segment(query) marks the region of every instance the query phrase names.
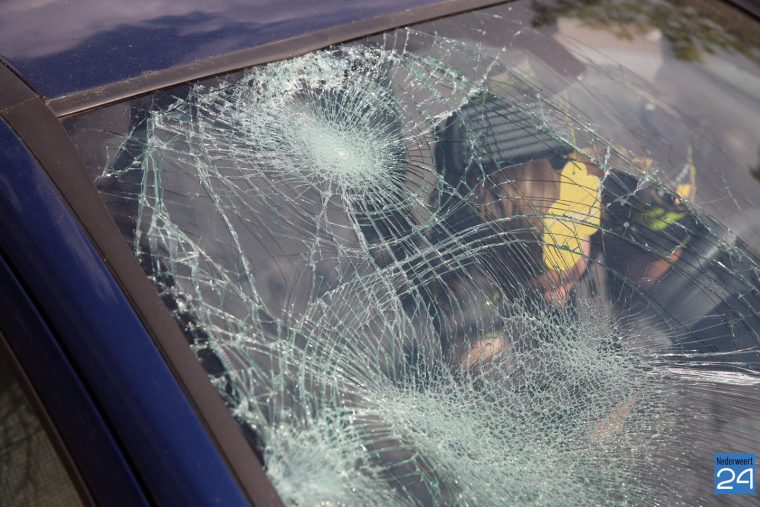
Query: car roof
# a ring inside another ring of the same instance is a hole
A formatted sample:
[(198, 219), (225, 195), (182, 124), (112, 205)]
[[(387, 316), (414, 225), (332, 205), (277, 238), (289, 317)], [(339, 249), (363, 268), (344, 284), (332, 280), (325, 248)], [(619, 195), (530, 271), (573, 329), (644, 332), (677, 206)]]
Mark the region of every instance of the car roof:
[[(456, 3), (455, 11), (491, 2), (445, 0), (267, 0), (221, 0), (214, 2), (195, 0), (172, 1), (136, 0), (126, 3), (119, 0), (71, 0), (64, 2), (49, 0), (11, 0), (0, 4), (0, 57), (42, 96), (53, 99), (104, 86), (139, 76), (214, 58), (229, 53), (271, 44), (359, 22), (365, 22), (363, 30), (373, 31), (371, 20), (378, 20), (376, 31), (409, 21), (404, 15), (411, 10)], [(325, 38), (324, 45), (336, 42)]]

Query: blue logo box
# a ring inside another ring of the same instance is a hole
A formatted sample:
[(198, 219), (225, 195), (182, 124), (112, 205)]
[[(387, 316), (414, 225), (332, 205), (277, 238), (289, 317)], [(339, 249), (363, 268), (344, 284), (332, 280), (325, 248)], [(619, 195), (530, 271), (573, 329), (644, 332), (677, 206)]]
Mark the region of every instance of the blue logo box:
[(714, 461), (714, 472), (715, 494), (755, 494), (755, 484), (756, 459), (754, 454), (738, 454), (716, 453)]

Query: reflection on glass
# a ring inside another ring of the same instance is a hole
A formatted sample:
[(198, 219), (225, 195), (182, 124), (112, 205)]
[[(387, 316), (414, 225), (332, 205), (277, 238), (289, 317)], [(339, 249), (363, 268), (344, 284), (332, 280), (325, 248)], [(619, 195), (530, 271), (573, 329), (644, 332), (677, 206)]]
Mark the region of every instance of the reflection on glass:
[(38, 416), (34, 411), (26, 394), (16, 379), (4, 351), (0, 353), (0, 505), (11, 507), (19, 507), (33, 505), (41, 505), (55, 507), (79, 506), (83, 505), (73, 484), (46, 433)]
[[(602, 24), (536, 16), (528, 3), (518, 2), (379, 36), (163, 92), (73, 118), (66, 124), (106, 203), (238, 421), (256, 431), (266, 471), (287, 504), (519, 505), (699, 504), (713, 501), (712, 455), (716, 452), (753, 452), (759, 427), (760, 297), (755, 236), (757, 188), (743, 160), (754, 161), (759, 104), (758, 68), (742, 53), (686, 60), (637, 20), (623, 43)], [(674, 79), (673, 61), (688, 68), (688, 87)], [(686, 110), (706, 90), (712, 99)], [(713, 108), (738, 114), (711, 116)]]

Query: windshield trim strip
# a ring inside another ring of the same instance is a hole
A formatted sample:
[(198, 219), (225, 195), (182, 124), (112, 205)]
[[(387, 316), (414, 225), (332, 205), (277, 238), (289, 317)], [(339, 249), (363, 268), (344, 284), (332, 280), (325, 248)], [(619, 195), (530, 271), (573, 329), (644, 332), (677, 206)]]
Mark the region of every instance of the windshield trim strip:
[(58, 118), (68, 116), (198, 79), (206, 78), (252, 66), (287, 59), (335, 44), (348, 41), (404, 26), (494, 5), (506, 3), (512, 0), (447, 0), (438, 4), (411, 8), (397, 13), (370, 18), (251, 48), (237, 51), (156, 72), (151, 72), (121, 81), (48, 100), (46, 103)]
[[(92, 244), (110, 269), (111, 273), (164, 359), (208, 433), (215, 443), (219, 454), (228, 466), (230, 472), (253, 505), (282, 505), (257, 456), (218, 393), (212, 385), (198, 360), (191, 350), (183, 333), (144, 272), (99, 196), (65, 130), (47, 106), (38, 97), (20, 102), (2, 111), (0, 116), (15, 132), (54, 184), (91, 240)], [(18, 78), (17, 86), (27, 86)]]

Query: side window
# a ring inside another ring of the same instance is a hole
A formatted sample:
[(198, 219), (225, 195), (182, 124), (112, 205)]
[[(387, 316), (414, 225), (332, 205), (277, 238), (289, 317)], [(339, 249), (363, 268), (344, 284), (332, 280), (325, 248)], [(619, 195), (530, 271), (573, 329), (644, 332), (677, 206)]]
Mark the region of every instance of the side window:
[(83, 505), (74, 486), (30, 402), (11, 368), (11, 364), (4, 350), (0, 347), (0, 505), (11, 507), (20, 506), (70, 506)]

